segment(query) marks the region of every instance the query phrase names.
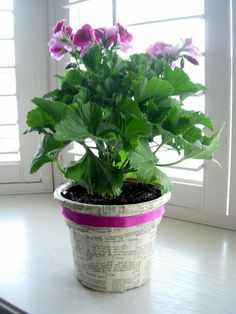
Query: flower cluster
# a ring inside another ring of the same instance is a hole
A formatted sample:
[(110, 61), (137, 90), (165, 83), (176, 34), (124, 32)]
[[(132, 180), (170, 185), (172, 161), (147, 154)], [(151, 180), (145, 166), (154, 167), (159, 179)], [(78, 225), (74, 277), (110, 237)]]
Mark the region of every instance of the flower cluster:
[(189, 38), (183, 42), (182, 46), (176, 45), (174, 46), (170, 44), (162, 42), (157, 42), (154, 44), (148, 47), (146, 51), (150, 55), (154, 57), (158, 57), (166, 59), (169, 59), (171, 63), (172, 62), (175, 61), (180, 58), (184, 58), (192, 63), (198, 66), (198, 62), (196, 58), (200, 55), (200, 53), (197, 47), (192, 44), (192, 40), (193, 39)]
[[(49, 51), (51, 52), (51, 56), (57, 60), (59, 60), (68, 52), (72, 54), (77, 51), (82, 58), (88, 51), (92, 47), (96, 44), (100, 45), (107, 49), (118, 48), (125, 53), (131, 47), (130, 43), (133, 37), (119, 22), (114, 26), (109, 28), (103, 27), (93, 29), (91, 25), (86, 24), (74, 33), (69, 25), (65, 26), (65, 20), (63, 19), (58, 22), (54, 28), (53, 32), (53, 36), (49, 43)], [(197, 47), (193, 45), (191, 37), (183, 42), (182, 46), (176, 45), (174, 46), (168, 43), (162, 42), (157, 42), (147, 48), (146, 51), (150, 56), (155, 57), (162, 58), (172, 63), (180, 58), (184, 58), (193, 64), (198, 65), (197, 57), (201, 54), (200, 53)]]
[(103, 45), (105, 49), (106, 48), (111, 48), (118, 47), (125, 52), (130, 46), (129, 44), (132, 39), (132, 35), (128, 33), (128, 32), (123, 26), (118, 23), (114, 26), (110, 28), (103, 27), (94, 29), (89, 24), (85, 24), (82, 28), (78, 30), (73, 34), (72, 29), (69, 25), (67, 26), (64, 25), (65, 20), (60, 20), (54, 28), (53, 36), (49, 43), (49, 51), (51, 52), (51, 56), (57, 60), (60, 60), (66, 52), (72, 53), (74, 51), (78, 51), (81, 57), (85, 55), (91, 47), (95, 44)]
[[(209, 131), (213, 132), (213, 124), (211, 118), (199, 111), (187, 110), (182, 102), (190, 96), (197, 96), (205, 91), (205, 86), (192, 82), (189, 76), (184, 70), (185, 60), (196, 65), (199, 51), (193, 44), (191, 39), (185, 39), (180, 46), (159, 41), (148, 47), (145, 53), (132, 54), (125, 58), (116, 50), (128, 51), (133, 36), (119, 23), (109, 28), (104, 27), (96, 28), (86, 24), (75, 32), (61, 19), (54, 28), (52, 38), (49, 43), (49, 49), (53, 58), (60, 60), (67, 52), (73, 59), (66, 66), (65, 74), (56, 76), (61, 82), (60, 87), (48, 93), (41, 98), (37, 97), (32, 100), (37, 107), (27, 114), (28, 133), (34, 131), (42, 134), (42, 140), (31, 164), (31, 173), (35, 172), (48, 162), (54, 162), (65, 177), (86, 188), (89, 194), (100, 194), (106, 197), (115, 197), (121, 194), (124, 180), (130, 179), (147, 184), (157, 185), (163, 193), (171, 189), (171, 182), (161, 169), (166, 166), (174, 165), (189, 158), (202, 159), (212, 159), (219, 143), (220, 131), (210, 135)], [(74, 141), (83, 146), (84, 153), (81, 159), (61, 166), (60, 153)], [(177, 158), (168, 162), (162, 161), (161, 150), (177, 152)]]

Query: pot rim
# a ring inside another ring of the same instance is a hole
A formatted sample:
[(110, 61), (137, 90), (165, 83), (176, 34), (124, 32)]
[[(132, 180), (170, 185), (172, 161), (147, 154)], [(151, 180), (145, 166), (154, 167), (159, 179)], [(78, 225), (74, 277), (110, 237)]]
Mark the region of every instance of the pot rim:
[(86, 212), (89, 208), (90, 214), (98, 214), (98, 210), (102, 214), (106, 215), (111, 216), (115, 214), (118, 216), (123, 215), (127, 215), (143, 212), (147, 212), (153, 210), (153, 208), (158, 208), (167, 203), (171, 196), (171, 192), (168, 192), (157, 198), (150, 201), (132, 204), (107, 205), (83, 203), (75, 201), (70, 200), (62, 196), (61, 193), (74, 185), (71, 181), (66, 183), (61, 185), (56, 188), (54, 192), (54, 197), (59, 203), (63, 207), (67, 207), (72, 210), (76, 212)]

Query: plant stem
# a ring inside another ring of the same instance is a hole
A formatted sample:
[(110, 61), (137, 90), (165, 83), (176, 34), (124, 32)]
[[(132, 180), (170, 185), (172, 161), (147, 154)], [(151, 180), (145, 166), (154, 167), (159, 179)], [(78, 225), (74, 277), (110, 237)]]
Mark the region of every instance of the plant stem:
[(120, 167), (121, 170), (124, 168), (128, 161), (128, 158), (126, 158)]
[(136, 170), (131, 168), (130, 169), (126, 169), (122, 170), (123, 174), (135, 172)]
[(101, 141), (95, 141), (99, 154), (100, 157), (100, 155), (103, 156), (106, 154), (106, 151), (104, 147), (104, 143)]
[(60, 165), (58, 160), (55, 161), (56, 165), (56, 166), (59, 172), (61, 172), (64, 176), (65, 174), (65, 173), (61, 166)]
[[(159, 149), (166, 143), (162, 142), (156, 149), (153, 153), (156, 154)], [(157, 145), (158, 145), (158, 144), (157, 143)]]

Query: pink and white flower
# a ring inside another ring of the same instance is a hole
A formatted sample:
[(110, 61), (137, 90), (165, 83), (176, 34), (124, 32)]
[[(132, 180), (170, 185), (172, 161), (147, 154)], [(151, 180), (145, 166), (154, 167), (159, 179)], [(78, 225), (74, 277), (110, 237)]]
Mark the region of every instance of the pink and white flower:
[(186, 38), (182, 45), (183, 46), (176, 45), (174, 46), (170, 44), (161, 41), (149, 46), (146, 51), (151, 57), (157, 57), (165, 59), (165, 60), (171, 64), (171, 66), (175, 66), (172, 62), (177, 60), (180, 58), (184, 58), (190, 62), (196, 65), (198, 65), (198, 61), (197, 61), (196, 57), (200, 55), (200, 53), (197, 47), (193, 45), (192, 40), (191, 38)]
[(107, 48), (112, 47), (118, 47), (123, 51), (127, 51), (127, 49), (131, 47), (129, 44), (133, 37), (123, 26), (118, 23), (116, 25), (110, 28), (106, 28), (104, 27), (95, 29), (95, 35), (96, 41), (98, 44), (102, 44), (103, 46)]
[(95, 34), (94, 30), (89, 24), (85, 24), (82, 28), (77, 31), (73, 37), (73, 44), (77, 47), (81, 49), (81, 56), (85, 55), (92, 46), (94, 45), (95, 41)]
[(62, 59), (65, 53), (70, 52), (68, 53), (72, 52), (73, 47), (72, 42), (73, 35), (72, 34), (72, 29), (69, 25), (67, 26), (64, 25), (64, 19), (59, 21), (56, 25), (53, 30), (53, 36), (49, 42), (49, 50), (51, 54), (52, 58), (56, 59), (57, 61)]
[(174, 46), (170, 44), (162, 42), (156, 42), (156, 43), (148, 47), (146, 51), (150, 56), (155, 57), (157, 56), (165, 58), (168, 57), (172, 57), (170, 58), (177, 59), (180, 55), (179, 50), (179, 46)]
[(196, 57), (200, 55), (200, 51), (199, 50), (192, 42), (192, 38), (186, 38), (184, 42), (182, 47), (181, 50), (182, 51), (184, 52), (183, 57), (193, 64), (197, 65), (199, 64), (196, 58)]

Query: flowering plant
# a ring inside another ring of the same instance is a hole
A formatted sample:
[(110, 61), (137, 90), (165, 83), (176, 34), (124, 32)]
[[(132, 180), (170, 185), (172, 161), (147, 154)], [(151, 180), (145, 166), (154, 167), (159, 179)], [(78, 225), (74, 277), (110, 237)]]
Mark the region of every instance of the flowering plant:
[[(171, 189), (171, 181), (160, 169), (167, 164), (159, 162), (158, 155), (164, 147), (177, 152), (180, 156), (172, 164), (191, 158), (202, 159), (212, 159), (219, 143), (220, 131), (209, 136), (204, 131), (204, 127), (213, 132), (212, 120), (202, 112), (183, 109), (183, 102), (187, 97), (199, 94), (206, 90), (204, 86), (192, 82), (183, 69), (186, 61), (197, 65), (198, 50), (192, 43), (192, 39), (187, 39), (179, 46), (158, 42), (148, 47), (145, 53), (135, 54), (122, 58), (120, 51), (127, 52), (133, 36), (119, 23), (110, 28), (93, 28), (87, 24), (74, 33), (71, 27), (62, 20), (57, 23), (53, 31), (53, 36), (49, 43), (50, 55), (58, 61), (67, 53), (73, 58), (74, 62), (67, 64), (65, 75), (55, 75), (61, 81), (61, 86), (40, 98), (35, 98), (31, 101), (38, 106), (27, 114), (28, 132), (35, 131), (43, 134), (41, 142), (32, 162), (31, 173), (36, 172), (44, 163), (55, 162), (65, 177), (86, 188), (89, 194), (100, 194), (104, 196), (115, 197), (121, 193), (124, 180), (131, 177), (136, 181), (158, 186), (163, 193)], [(84, 154), (80, 160), (71, 162), (63, 167), (59, 163), (61, 151), (72, 142), (76, 142), (84, 147)]]

